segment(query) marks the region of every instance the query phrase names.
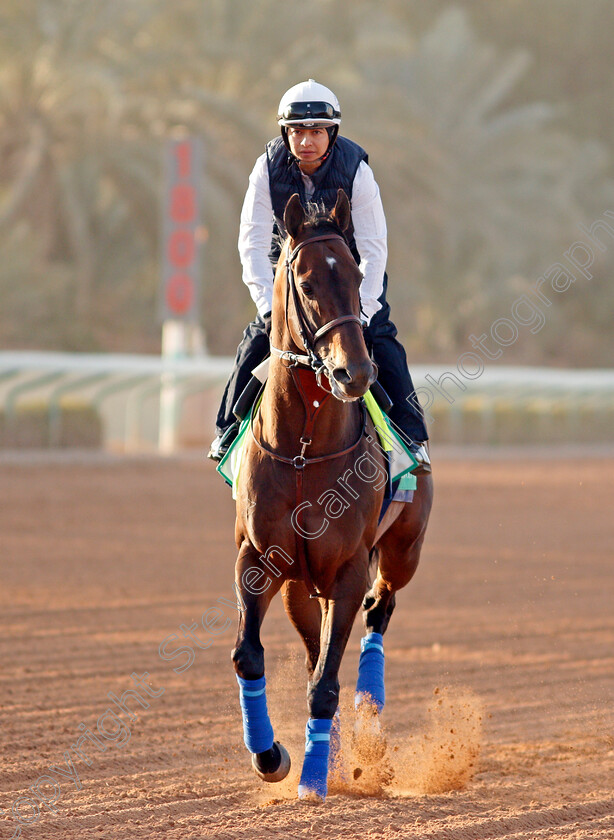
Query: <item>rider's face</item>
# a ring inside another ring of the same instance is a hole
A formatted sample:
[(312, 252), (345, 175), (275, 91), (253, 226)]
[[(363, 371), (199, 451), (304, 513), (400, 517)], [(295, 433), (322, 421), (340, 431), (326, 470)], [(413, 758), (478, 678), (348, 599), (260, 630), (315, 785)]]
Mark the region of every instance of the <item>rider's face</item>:
[(288, 140), (292, 154), (299, 160), (301, 169), (307, 174), (315, 171), (320, 165), (320, 158), (327, 152), (329, 138), (325, 127), (318, 127), (311, 129), (289, 126), (288, 131)]

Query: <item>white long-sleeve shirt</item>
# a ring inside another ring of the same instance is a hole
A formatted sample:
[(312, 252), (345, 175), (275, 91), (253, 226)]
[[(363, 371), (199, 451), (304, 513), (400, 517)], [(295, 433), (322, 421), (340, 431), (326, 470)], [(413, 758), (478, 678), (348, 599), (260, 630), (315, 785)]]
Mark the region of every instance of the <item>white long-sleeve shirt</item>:
[[(249, 179), (249, 184), (242, 208), (238, 246), (243, 269), (243, 280), (247, 286), (260, 314), (264, 315), (272, 310), (274, 270), (269, 259), (274, 220), (269, 184), (266, 152), (258, 158)], [(362, 160), (357, 170), (352, 187), (351, 214), (356, 244), (361, 259), (359, 267), (363, 276), (360, 291), (362, 309), (369, 323), (380, 307), (378, 299), (382, 291), (387, 257), (387, 233), (386, 222), (378, 186), (370, 167)], [(313, 184), (308, 176), (302, 174), (307, 199), (313, 194)]]

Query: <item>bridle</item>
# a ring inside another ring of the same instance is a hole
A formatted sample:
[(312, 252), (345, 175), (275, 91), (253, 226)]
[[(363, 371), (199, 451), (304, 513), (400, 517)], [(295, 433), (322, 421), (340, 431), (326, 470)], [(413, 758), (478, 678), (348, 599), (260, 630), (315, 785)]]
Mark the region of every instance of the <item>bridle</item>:
[(342, 235), (335, 233), (329, 233), (308, 238), (297, 244), (291, 251), (286, 254), (285, 264), (287, 280), (287, 285), (285, 305), (285, 318), (287, 329), (290, 333), (289, 314), (289, 302), (291, 297), (298, 323), (298, 332), (307, 355), (296, 354), (291, 351), (278, 349), (271, 344), (271, 352), (280, 357), (291, 365), (300, 365), (309, 367), (315, 372), (318, 383), (321, 387), (321, 377), (323, 373), (330, 377), (328, 369), (322, 360), (315, 353), (316, 344), (321, 338), (333, 329), (345, 323), (355, 323), (362, 325), (361, 319), (354, 315), (343, 315), (328, 322), (314, 332), (308, 323), (299, 297), (294, 274), (293, 265), (301, 249), (308, 245), (323, 241), (340, 241), (347, 245), (347, 241)]
[[(285, 305), (285, 318), (287, 329), (291, 335), (289, 320), (289, 302), (292, 298), (298, 325), (298, 332), (306, 354), (299, 354), (271, 346), (271, 352), (277, 355), (291, 368), (292, 378), (303, 402), (305, 410), (305, 420), (300, 440), (301, 452), (293, 457), (284, 456), (272, 450), (259, 439), (254, 430), (254, 411), (250, 419), (250, 429), (252, 437), (259, 449), (278, 461), (292, 466), (295, 472), (296, 510), (302, 508), (304, 497), (303, 476), (305, 467), (345, 456), (357, 449), (366, 431), (366, 414), (364, 406), (360, 401), (361, 427), (357, 440), (343, 450), (319, 456), (307, 457), (306, 453), (313, 440), (316, 420), (321, 410), (332, 394), (330, 390), (324, 389), (321, 379), (323, 373), (330, 379), (330, 373), (323, 361), (315, 353), (315, 347), (320, 339), (336, 327), (346, 323), (362, 324), (361, 319), (354, 315), (344, 315), (330, 321), (313, 331), (307, 321), (299, 296), (294, 275), (293, 264), (300, 250), (310, 244), (325, 241), (341, 241), (347, 245), (345, 238), (338, 233), (330, 233), (310, 237), (297, 244), (286, 256), (285, 263), (287, 278), (287, 285)], [(302, 576), (310, 596), (314, 598), (323, 596), (315, 587), (308, 564), (306, 538), (296, 533), (296, 548)], [(318, 387), (326, 393), (316, 401), (311, 401), (307, 398), (299, 373), (300, 367), (314, 370)]]

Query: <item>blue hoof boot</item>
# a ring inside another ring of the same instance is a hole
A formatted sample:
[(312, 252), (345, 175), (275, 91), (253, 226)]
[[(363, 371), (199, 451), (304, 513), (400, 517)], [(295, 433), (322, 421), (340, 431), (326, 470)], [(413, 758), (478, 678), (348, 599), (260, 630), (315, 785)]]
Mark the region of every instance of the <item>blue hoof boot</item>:
[(356, 688), (355, 705), (357, 709), (364, 702), (374, 705), (379, 713), (385, 705), (385, 684), (384, 675), (385, 661), (382, 634), (372, 632), (361, 639), (361, 652), (359, 662), (358, 676)]
[(299, 800), (309, 802), (324, 802), (327, 794), (327, 786), (328, 768), (332, 719), (309, 719), (306, 728), (306, 735), (305, 756), (298, 791)]

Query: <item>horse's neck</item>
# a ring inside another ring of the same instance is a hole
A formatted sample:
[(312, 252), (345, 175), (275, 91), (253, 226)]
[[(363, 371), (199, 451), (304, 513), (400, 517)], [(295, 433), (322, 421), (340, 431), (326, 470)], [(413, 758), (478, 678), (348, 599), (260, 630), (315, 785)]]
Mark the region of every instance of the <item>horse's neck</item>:
[[(280, 454), (292, 457), (301, 450), (300, 439), (305, 425), (306, 411), (303, 399), (294, 382), (291, 370), (276, 357), (272, 357), (260, 412), (262, 435), (265, 442)], [(314, 429), (313, 441), (305, 455), (309, 457), (326, 454), (346, 448), (356, 440), (360, 427), (360, 412), (357, 403), (345, 403), (338, 400), (331, 395), (318, 411)]]

